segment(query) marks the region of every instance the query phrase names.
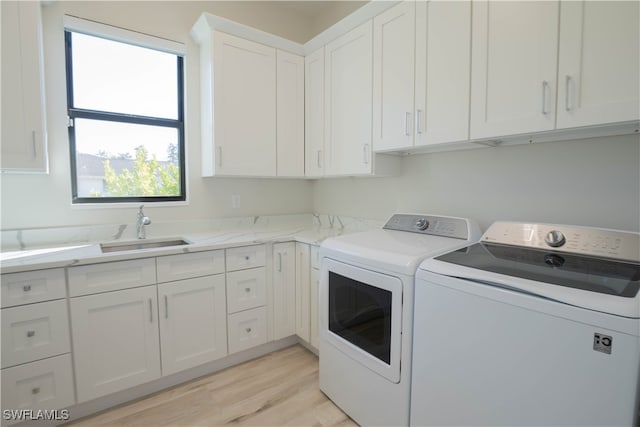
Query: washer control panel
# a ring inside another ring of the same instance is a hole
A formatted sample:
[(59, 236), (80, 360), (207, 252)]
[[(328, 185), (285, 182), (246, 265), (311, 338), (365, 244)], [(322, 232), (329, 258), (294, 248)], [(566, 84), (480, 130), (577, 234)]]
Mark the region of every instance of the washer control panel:
[(447, 217), (413, 214), (394, 214), (382, 228), (390, 230), (410, 232), (447, 237), (463, 239), (469, 239), (469, 228), (467, 220), (461, 218)]
[(561, 225), (508, 222), (496, 222), (490, 226), (481, 239), (482, 242), (502, 244), (551, 250), (568, 253), (596, 256), (636, 262), (640, 262), (640, 233), (585, 227)]

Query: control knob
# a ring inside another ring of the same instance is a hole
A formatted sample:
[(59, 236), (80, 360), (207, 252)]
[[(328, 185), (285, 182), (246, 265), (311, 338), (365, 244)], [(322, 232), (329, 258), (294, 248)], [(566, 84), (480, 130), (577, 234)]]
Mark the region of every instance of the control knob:
[(549, 246), (554, 247), (559, 247), (563, 245), (566, 241), (565, 237), (563, 233), (557, 230), (553, 230), (549, 232), (548, 232), (545, 238), (545, 241)]
[(425, 230), (429, 227), (429, 223), (427, 219), (423, 217), (422, 218), (418, 218), (415, 224), (416, 227), (420, 230)]

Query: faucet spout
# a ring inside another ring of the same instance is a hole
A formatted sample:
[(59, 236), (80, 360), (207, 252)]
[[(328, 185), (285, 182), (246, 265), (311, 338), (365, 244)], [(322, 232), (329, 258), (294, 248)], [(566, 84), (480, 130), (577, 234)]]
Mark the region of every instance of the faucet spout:
[(150, 218), (144, 214), (143, 209), (144, 205), (141, 205), (137, 214), (136, 227), (136, 234), (138, 239), (146, 239), (146, 232), (145, 225), (151, 224)]

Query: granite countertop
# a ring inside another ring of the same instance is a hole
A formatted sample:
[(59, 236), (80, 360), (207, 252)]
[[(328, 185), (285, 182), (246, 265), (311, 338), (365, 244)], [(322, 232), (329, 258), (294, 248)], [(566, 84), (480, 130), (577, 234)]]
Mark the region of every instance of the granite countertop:
[[(181, 238), (189, 242), (188, 245), (143, 249), (137, 249), (105, 253), (101, 251), (100, 243), (136, 243), (141, 242), (121, 232), (103, 240), (79, 242), (72, 239), (61, 243), (37, 244), (26, 244), (21, 240), (22, 249), (0, 252), (0, 266), (2, 273), (11, 273), (50, 268), (55, 268), (178, 254), (228, 248), (258, 244), (294, 241), (318, 246), (325, 238), (378, 227), (378, 221), (351, 218), (334, 221), (336, 217), (326, 216), (322, 218), (316, 216), (298, 215), (294, 216), (241, 218), (234, 221), (226, 220), (214, 226), (208, 225), (204, 231), (191, 230), (181, 233), (179, 224), (169, 227), (158, 227), (163, 229), (149, 235), (147, 241), (165, 240)], [(123, 226), (112, 226), (121, 230)], [(76, 236), (79, 230), (73, 229)], [(95, 227), (92, 231), (95, 236)]]

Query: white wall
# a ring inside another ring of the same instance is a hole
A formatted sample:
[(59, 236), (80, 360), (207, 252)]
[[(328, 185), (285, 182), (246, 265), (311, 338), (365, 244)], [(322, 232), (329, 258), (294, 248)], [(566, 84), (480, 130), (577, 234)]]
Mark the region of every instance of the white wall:
[(349, 178), (318, 181), (314, 183), (314, 210), (323, 213), (383, 219), (396, 212), (413, 212), (441, 214), (475, 218), (485, 230), (494, 220), (528, 221), (593, 226), (640, 231), (640, 135), (489, 148), (453, 152), (415, 155), (404, 158), (403, 176), (390, 178)]
[[(186, 68), (186, 143), (188, 166), (189, 205), (185, 206), (161, 207), (147, 205), (145, 212), (155, 221), (185, 220), (218, 217), (310, 212), (312, 207), (311, 182), (303, 180), (276, 180), (200, 178), (199, 48), (188, 36), (192, 26), (204, 10), (298, 41), (305, 41), (313, 35), (308, 34), (308, 22), (293, 9), (281, 7), (275, 2), (122, 2), (99, 2), (91, 1), (77, 2), (55, 1), (42, 7), (43, 20), (48, 131), (49, 141), (50, 175), (3, 175), (1, 185), (1, 226), (3, 230), (29, 228), (131, 222), (135, 219), (136, 207), (99, 208), (71, 207), (68, 139), (66, 125), (66, 93), (62, 15), (68, 14), (182, 42), (187, 45)], [(234, 210), (231, 205), (231, 195), (240, 195), (240, 208)]]

